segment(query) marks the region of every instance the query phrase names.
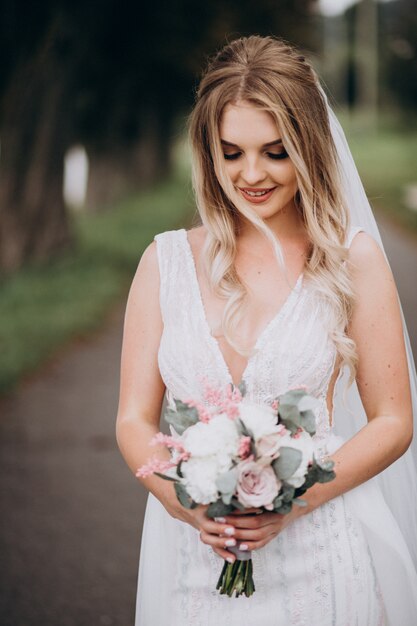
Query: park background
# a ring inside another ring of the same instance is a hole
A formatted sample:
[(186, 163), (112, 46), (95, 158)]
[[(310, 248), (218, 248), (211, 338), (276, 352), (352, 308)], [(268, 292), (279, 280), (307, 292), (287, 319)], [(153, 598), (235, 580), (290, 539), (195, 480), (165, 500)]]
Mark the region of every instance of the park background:
[(235, 37), (251, 34), (278, 35), (300, 47), (319, 73), (331, 103), (343, 125), (376, 216), (401, 297), (413, 348), (417, 355), (417, 69), (417, 8), (414, 0), (211, 0), (205, 4), (190, 0), (141, 2), (105, 0), (99, 2), (0, 0), (0, 497), (1, 513), (0, 536), (0, 625), (5, 626), (133, 625), (140, 536), (146, 493), (129, 471), (116, 447), (115, 428), (123, 315), (129, 286), (141, 255), (156, 233), (198, 223), (190, 181), (190, 158), (185, 136), (186, 121), (207, 56)]

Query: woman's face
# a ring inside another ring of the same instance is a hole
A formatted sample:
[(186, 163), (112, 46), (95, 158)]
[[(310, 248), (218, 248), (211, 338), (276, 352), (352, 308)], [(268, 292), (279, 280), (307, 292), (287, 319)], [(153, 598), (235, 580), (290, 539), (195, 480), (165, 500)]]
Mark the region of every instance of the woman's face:
[(260, 217), (266, 220), (282, 210), (295, 209), (294, 197), (298, 188), (295, 167), (284, 149), (277, 125), (270, 114), (257, 108), (249, 102), (240, 101), (235, 104), (227, 104), (222, 115), (219, 127), (226, 169), (237, 191), (250, 203)]

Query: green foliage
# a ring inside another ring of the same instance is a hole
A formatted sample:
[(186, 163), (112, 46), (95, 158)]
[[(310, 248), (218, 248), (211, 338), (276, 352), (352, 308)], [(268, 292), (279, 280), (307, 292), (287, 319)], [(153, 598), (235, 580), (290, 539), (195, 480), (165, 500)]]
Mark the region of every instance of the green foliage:
[(299, 449), (283, 446), (279, 450), (279, 457), (273, 461), (272, 466), (276, 475), (279, 480), (286, 480), (292, 477), (300, 465), (302, 460), (302, 453)]
[(185, 487), (179, 482), (175, 482), (174, 486), (177, 497), (181, 505), (188, 509), (192, 509), (197, 508), (198, 504), (192, 500), (192, 499), (188, 494)]
[(287, 392), (279, 397), (279, 406), (278, 410), (279, 420), (293, 435), (300, 426), (311, 435), (315, 435), (315, 416), (312, 410), (314, 406), (315, 402), (314, 398), (308, 395), (304, 389), (296, 389)]
[(227, 515), (233, 511), (234, 507), (230, 504), (225, 504), (221, 498), (215, 502), (210, 504), (206, 512), (207, 516), (211, 518), (220, 517)]
[(194, 407), (190, 407), (179, 400), (175, 400), (176, 410), (168, 408), (165, 414), (165, 419), (168, 424), (172, 425), (176, 432), (180, 435), (182, 435), (186, 429), (195, 424), (199, 421), (198, 410)]
[(0, 283), (0, 393), (10, 390), (24, 374), (33, 370), (71, 339), (88, 335), (104, 322), (110, 308), (125, 298), (136, 267), (142, 253), (155, 234), (171, 228), (178, 228), (190, 220), (191, 211), (188, 179), (176, 176), (136, 196), (128, 198), (113, 209), (102, 214), (86, 214), (74, 218), (74, 227), (78, 233), (76, 249), (58, 260), (44, 265), (30, 266)]

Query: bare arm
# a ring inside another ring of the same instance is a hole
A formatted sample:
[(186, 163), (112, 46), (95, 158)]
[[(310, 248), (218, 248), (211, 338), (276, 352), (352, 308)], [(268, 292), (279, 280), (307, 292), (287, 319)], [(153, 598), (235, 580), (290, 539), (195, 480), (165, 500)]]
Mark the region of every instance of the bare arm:
[[(159, 422), (165, 387), (158, 368), (157, 357), (163, 326), (159, 302), (159, 287), (160, 281), (156, 245), (154, 240), (143, 253), (130, 289), (125, 315), (120, 375), (120, 390), (118, 411), (116, 425), (116, 437), (122, 455), (133, 473), (151, 457), (156, 456), (165, 459), (169, 459), (169, 452), (158, 447), (150, 447), (148, 443), (159, 430)], [(153, 476), (142, 480), (143, 484), (160, 500), (172, 515), (179, 505), (171, 482)]]
[(336, 480), (324, 485), (316, 485), (306, 494), (310, 510), (332, 498), (357, 486), (385, 469), (405, 452), (412, 440), (412, 408), (406, 352), (404, 343), (400, 311), (394, 279), (381, 250), (373, 238), (364, 233), (359, 233), (354, 239), (350, 248), (349, 261), (356, 299), (353, 315), (348, 332), (357, 344), (359, 360), (356, 380), (361, 398), (368, 420), (367, 425), (337, 451), (332, 457), (335, 462)]

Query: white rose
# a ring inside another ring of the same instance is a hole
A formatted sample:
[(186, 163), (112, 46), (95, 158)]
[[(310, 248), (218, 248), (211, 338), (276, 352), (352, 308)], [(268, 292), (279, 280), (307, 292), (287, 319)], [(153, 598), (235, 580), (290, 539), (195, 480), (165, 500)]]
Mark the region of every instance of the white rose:
[(181, 469), (184, 479), (182, 481), (188, 493), (195, 502), (202, 504), (208, 504), (217, 500), (218, 490), (216, 486), (216, 479), (222, 471), (216, 456), (209, 456), (207, 457), (198, 457), (192, 458), (182, 464)]
[(314, 442), (310, 435), (307, 432), (303, 431), (294, 436), (286, 435), (281, 438), (281, 446), (291, 447), (300, 450), (302, 453), (302, 459), (300, 464), (296, 471), (291, 478), (286, 480), (287, 483), (296, 488), (301, 487), (304, 482), (308, 468), (308, 464), (312, 462), (314, 453)]
[(240, 418), (246, 427), (253, 435), (256, 441), (263, 437), (276, 433), (280, 431), (280, 427), (277, 423), (277, 414), (272, 408), (266, 405), (262, 406), (254, 403), (243, 401), (239, 407)]
[(239, 440), (239, 435), (235, 422), (223, 414), (221, 414), (212, 418), (208, 423), (200, 422), (188, 428), (183, 434), (182, 441), (186, 450), (190, 453), (191, 457), (203, 457), (217, 455), (222, 459), (224, 465), (238, 454)]

